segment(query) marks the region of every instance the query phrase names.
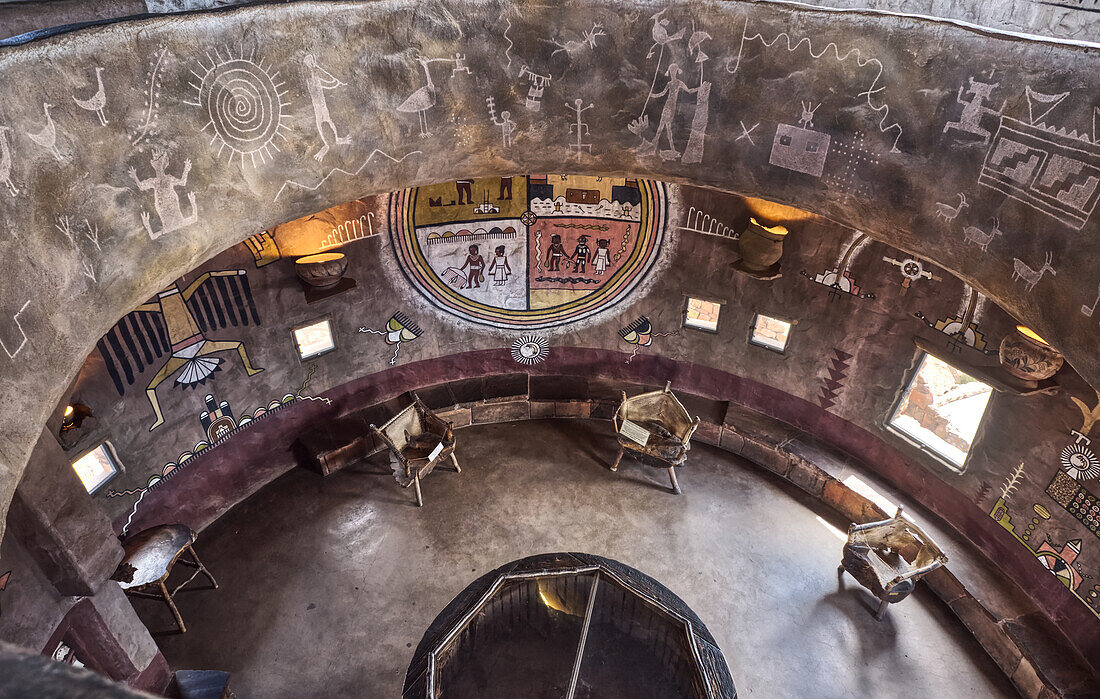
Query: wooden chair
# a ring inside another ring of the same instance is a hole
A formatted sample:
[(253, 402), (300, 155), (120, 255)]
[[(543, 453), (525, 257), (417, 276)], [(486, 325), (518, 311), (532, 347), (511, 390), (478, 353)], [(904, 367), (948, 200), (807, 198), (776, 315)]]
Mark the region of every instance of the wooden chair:
[(423, 501), (420, 481), (432, 472), (438, 463), (449, 458), (456, 472), (462, 473), (455, 454), (455, 440), (452, 423), (443, 420), (427, 407), (414, 392), (412, 404), (399, 412), (379, 429), (371, 423), (370, 428), (375, 437), (387, 446), (391, 453), (395, 478), (402, 487), (415, 486), (417, 506), (423, 506)]
[(903, 507), (899, 506), (894, 517), (886, 520), (850, 526), (838, 574), (841, 584), (845, 570), (881, 601), (875, 617), (881, 620), (889, 603), (899, 602), (912, 592), (918, 579), (947, 563), (947, 557), (931, 539), (916, 524), (902, 516)]
[[(203, 565), (192, 547), (197, 535), (183, 523), (157, 526), (142, 531), (123, 542), (125, 555), (111, 579), (119, 582), (126, 594), (135, 597), (158, 599), (167, 605), (175, 620), (181, 633), (186, 633), (186, 626), (174, 602), (175, 595), (201, 573), (205, 575), (215, 590), (219, 585), (207, 568)], [(176, 562), (195, 569), (193, 575), (169, 592), (166, 583)], [(192, 560), (181, 557), (186, 551)]]
[(673, 492), (677, 494), (681, 493), (674, 469), (685, 462), (690, 448), (690, 439), (700, 423), (699, 417), (692, 420), (685, 408), (670, 390), (670, 382), (666, 382), (664, 389), (645, 393), (630, 398), (622, 391), (622, 401), (612, 419), (620, 449), (610, 470), (616, 471), (624, 453), (629, 452), (644, 463), (667, 468)]

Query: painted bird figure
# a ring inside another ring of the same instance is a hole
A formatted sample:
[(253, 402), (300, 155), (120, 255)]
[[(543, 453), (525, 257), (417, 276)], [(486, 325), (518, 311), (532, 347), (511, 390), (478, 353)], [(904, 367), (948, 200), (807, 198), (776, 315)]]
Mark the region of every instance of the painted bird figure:
[(427, 84), (413, 92), (403, 103), (396, 107), (397, 112), (408, 113), (415, 113), (419, 116), (420, 136), (427, 137), (431, 135), (427, 130), (427, 125), (425, 112), (436, 104), (437, 89), (432, 80), (429, 64), (440, 59), (428, 59), (420, 57), (416, 59), (420, 64), (425, 74)]
[(647, 55), (647, 58), (652, 57), (655, 48), (659, 47), (663, 50), (666, 45), (674, 41), (680, 40), (686, 32), (686, 28), (682, 28), (675, 34), (669, 35), (667, 30), (669, 24), (669, 20), (661, 15), (667, 10), (663, 9), (650, 18), (653, 22), (651, 33), (654, 43)]
[(46, 125), (40, 132), (33, 134), (28, 134), (28, 137), (37, 144), (50, 151), (59, 162), (63, 161), (62, 156), (56, 146), (56, 126), (49, 112), (53, 105), (47, 102), (43, 104), (44, 113), (46, 118)]
[(95, 112), (102, 126), (106, 126), (108, 123), (103, 110), (106, 105), (106, 95), (102, 79), (102, 75), (103, 68), (97, 66), (95, 69), (97, 84), (97, 91), (89, 98), (85, 100), (79, 99), (74, 95), (73, 99), (82, 109)]

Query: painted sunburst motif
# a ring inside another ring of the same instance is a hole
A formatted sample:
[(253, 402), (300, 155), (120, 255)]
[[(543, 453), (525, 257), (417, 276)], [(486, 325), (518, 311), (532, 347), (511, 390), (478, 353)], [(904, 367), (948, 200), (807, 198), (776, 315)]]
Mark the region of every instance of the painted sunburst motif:
[(1100, 477), (1100, 460), (1093, 451), (1084, 445), (1075, 443), (1064, 448), (1061, 452), (1061, 460), (1064, 470), (1072, 477), (1077, 480), (1085, 480)]
[(519, 338), (512, 344), (511, 353), (514, 360), (519, 363), (527, 365), (532, 365), (540, 362), (547, 358), (549, 351), (549, 344), (546, 338), (533, 335), (524, 335)]
[(217, 155), (229, 148), (229, 161), (239, 154), (243, 165), (248, 155), (253, 166), (268, 161), (279, 148), (273, 143), (276, 137), (287, 140), (282, 132), (289, 104), (282, 99), (287, 93), (277, 71), (272, 71), (261, 62), (254, 62), (254, 49), (246, 55), (243, 46), (235, 56), (229, 48), (215, 49), (196, 61), (197, 65), (191, 71), (193, 78), (189, 84), (197, 91), (196, 101), (186, 103), (200, 108), (207, 119), (200, 131), (211, 134), (211, 144), (217, 144)]

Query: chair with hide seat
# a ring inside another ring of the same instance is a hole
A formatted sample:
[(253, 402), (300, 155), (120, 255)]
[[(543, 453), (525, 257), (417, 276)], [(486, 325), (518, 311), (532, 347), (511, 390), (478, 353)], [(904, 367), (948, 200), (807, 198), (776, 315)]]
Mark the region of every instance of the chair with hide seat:
[(903, 507), (899, 506), (894, 517), (886, 520), (850, 525), (838, 574), (841, 584), (845, 570), (881, 601), (875, 618), (881, 620), (888, 604), (900, 602), (913, 591), (918, 580), (946, 563), (947, 557), (928, 535), (914, 523), (902, 516)]
[(455, 471), (461, 474), (461, 469), (455, 455), (455, 438), (452, 423), (445, 421), (437, 415), (414, 393), (412, 403), (398, 413), (380, 428), (371, 423), (370, 428), (375, 437), (389, 449), (395, 478), (402, 487), (414, 486), (418, 506), (424, 506), (420, 481), (431, 473), (440, 462), (449, 459)]
[(611, 470), (616, 472), (624, 453), (628, 452), (643, 463), (667, 469), (673, 492), (677, 494), (682, 493), (674, 470), (685, 463), (690, 446), (690, 440), (700, 422), (699, 418), (692, 419), (682, 404), (670, 390), (670, 382), (666, 382), (664, 389), (645, 393), (630, 398), (622, 391), (622, 401), (613, 417), (613, 423), (620, 448)]

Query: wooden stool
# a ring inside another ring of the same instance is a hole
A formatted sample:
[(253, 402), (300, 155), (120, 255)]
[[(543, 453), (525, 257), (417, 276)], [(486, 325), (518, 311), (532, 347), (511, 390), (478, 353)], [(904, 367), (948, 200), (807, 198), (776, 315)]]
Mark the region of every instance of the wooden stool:
[[(125, 557), (111, 578), (119, 582), (124, 591), (131, 596), (163, 600), (174, 616), (181, 633), (186, 633), (186, 626), (173, 600), (175, 594), (202, 573), (209, 579), (214, 588), (218, 589), (218, 583), (202, 563), (192, 547), (196, 537), (195, 533), (186, 525), (175, 524), (157, 526), (140, 532), (123, 543)], [(176, 562), (195, 568), (194, 573), (185, 581), (169, 592), (165, 584)], [(181, 557), (186, 550), (192, 560)], [(159, 593), (149, 591), (154, 585), (159, 589)]]

